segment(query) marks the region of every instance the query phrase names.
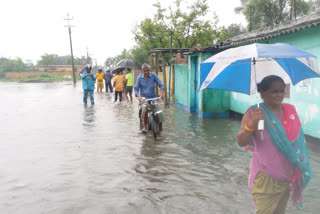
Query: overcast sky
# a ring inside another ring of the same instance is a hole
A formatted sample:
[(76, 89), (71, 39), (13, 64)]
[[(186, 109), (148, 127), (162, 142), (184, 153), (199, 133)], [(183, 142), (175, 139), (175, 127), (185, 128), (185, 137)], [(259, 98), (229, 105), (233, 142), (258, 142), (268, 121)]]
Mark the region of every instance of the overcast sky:
[[(0, 57), (14, 58), (19, 57), (25, 60), (29, 59), (36, 63), (44, 53), (63, 55), (70, 55), (70, 51), (68, 31), (64, 26), (66, 25), (65, 17), (68, 12), (74, 18), (72, 31), (73, 49), (74, 55), (78, 57), (86, 55), (87, 47), (92, 58), (97, 59), (98, 65), (102, 65), (105, 59), (110, 56), (119, 55), (124, 48), (129, 49), (135, 44), (131, 31), (135, 25), (139, 23), (146, 17), (152, 18), (156, 10), (152, 5), (157, 0), (50, 0), (1, 0), (0, 25), (2, 29), (0, 35)], [(208, 2), (211, 11), (215, 11), (218, 16), (220, 25), (228, 26), (232, 23), (240, 23), (245, 24), (245, 18), (241, 15), (234, 14), (234, 8), (240, 5), (240, 0), (209, 0)], [(174, 1), (172, 0), (160, 0), (163, 7)], [(185, 0), (188, 4), (195, 0)]]

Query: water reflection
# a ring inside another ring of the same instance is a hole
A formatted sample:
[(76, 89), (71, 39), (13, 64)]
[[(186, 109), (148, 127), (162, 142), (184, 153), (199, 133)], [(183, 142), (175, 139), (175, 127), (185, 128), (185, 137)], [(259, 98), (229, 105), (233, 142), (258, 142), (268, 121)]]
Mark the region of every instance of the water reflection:
[(95, 115), (96, 113), (95, 106), (92, 106), (84, 105), (83, 112), (83, 122), (82, 124), (84, 128), (93, 128), (95, 125), (96, 115)]

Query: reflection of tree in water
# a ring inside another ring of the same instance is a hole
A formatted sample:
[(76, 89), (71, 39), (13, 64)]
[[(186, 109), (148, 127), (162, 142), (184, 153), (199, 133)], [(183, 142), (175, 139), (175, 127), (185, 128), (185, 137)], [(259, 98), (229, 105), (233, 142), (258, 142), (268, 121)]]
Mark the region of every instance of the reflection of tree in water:
[(86, 106), (84, 107), (83, 118), (83, 124), (82, 124), (84, 128), (90, 128), (95, 126), (95, 118), (96, 120), (95, 112), (95, 108), (92, 106)]

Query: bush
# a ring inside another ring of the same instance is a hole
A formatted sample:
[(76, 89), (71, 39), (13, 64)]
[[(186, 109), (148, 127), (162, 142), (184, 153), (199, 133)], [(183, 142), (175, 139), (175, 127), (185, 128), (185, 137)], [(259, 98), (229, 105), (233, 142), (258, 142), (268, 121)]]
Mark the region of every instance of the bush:
[(50, 77), (48, 73), (42, 73), (38, 76), (41, 78), (49, 78)]

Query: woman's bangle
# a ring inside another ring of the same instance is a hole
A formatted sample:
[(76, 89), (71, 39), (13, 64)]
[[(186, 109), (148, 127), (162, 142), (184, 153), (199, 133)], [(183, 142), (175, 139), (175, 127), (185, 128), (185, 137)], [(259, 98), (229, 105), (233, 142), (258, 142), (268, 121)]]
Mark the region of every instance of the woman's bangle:
[(248, 125), (245, 125), (245, 129), (250, 132), (254, 132), (255, 130), (256, 129), (252, 129), (247, 126)]

